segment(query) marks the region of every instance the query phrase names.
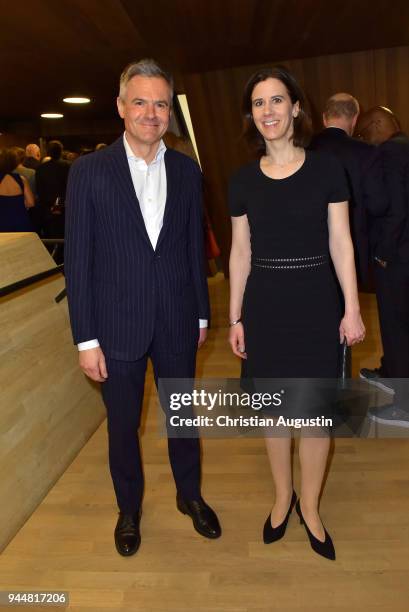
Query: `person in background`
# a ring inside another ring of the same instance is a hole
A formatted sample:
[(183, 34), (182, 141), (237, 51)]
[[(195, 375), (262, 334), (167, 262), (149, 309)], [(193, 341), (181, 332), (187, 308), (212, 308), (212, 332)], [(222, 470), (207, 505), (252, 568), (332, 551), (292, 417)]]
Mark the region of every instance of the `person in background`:
[(72, 151), (65, 151), (65, 155), (64, 159), (69, 163), (72, 164), (79, 156), (80, 155), (76, 152)]
[(43, 219), (44, 237), (49, 238), (64, 238), (64, 207), (67, 183), (70, 164), (66, 161), (62, 159), (63, 146), (61, 142), (55, 140), (48, 143), (47, 150), (50, 160), (42, 163), (36, 171), (36, 182), (38, 201), (42, 214)]
[(29, 168), (24, 166), (23, 162), (25, 158), (25, 152), (23, 148), (15, 146), (13, 149), (16, 154), (18, 164), (15, 170), (16, 172), (27, 179), (31, 190), (36, 197), (35, 169)]
[(32, 228), (27, 209), (33, 207), (35, 203), (33, 194), (28, 183), (27, 179), (16, 172), (18, 161), (16, 153), (11, 147), (0, 152), (0, 232), (31, 232)]
[(351, 231), (355, 253), (355, 258), (358, 278), (364, 286), (368, 281), (370, 247), (369, 242), (369, 229), (373, 217), (378, 217), (385, 214), (387, 206), (387, 201), (384, 187), (380, 157), (376, 147), (359, 140), (352, 138), (360, 111), (358, 101), (351, 95), (347, 93), (336, 93), (327, 100), (323, 113), (324, 130), (314, 137), (310, 145), (310, 149), (332, 154), (337, 158), (344, 168), (347, 177), (350, 194), (349, 208)]
[[(354, 139), (353, 135), (360, 110), (358, 100), (348, 93), (335, 93), (326, 102), (322, 117), (324, 128), (320, 133), (314, 136), (309, 148), (318, 151), (335, 156), (342, 165), (345, 171), (350, 192), (349, 209), (349, 218), (354, 249), (357, 277), (362, 287), (368, 284), (369, 278), (370, 249), (369, 232), (373, 217), (378, 217), (385, 213), (387, 205), (379, 156), (376, 148), (360, 140)], [(351, 350), (349, 347), (345, 355), (344, 371), (347, 378), (352, 376)], [(338, 284), (339, 294), (342, 302), (342, 291)]]
[(38, 168), (41, 162), (41, 153), (40, 149), (38, 145), (33, 143), (31, 143), (26, 146), (25, 153), (25, 158), (23, 164), (26, 168), (29, 168), (35, 170)]
[[(30, 184), (36, 200), (36, 205), (28, 210), (33, 229), (41, 238), (44, 234), (44, 216), (41, 207), (38, 203), (37, 196), (37, 187), (35, 179), (35, 173), (41, 162), (41, 153), (38, 144), (27, 144), (25, 151), (25, 157), (22, 165), (26, 170), (28, 172), (33, 172), (34, 174)], [(22, 173), (28, 178), (26, 174)]]
[(408, 384), (409, 374), (409, 137), (401, 131), (399, 120), (389, 108), (377, 106), (370, 109), (362, 115), (359, 122), (358, 131), (361, 138), (372, 145), (377, 145), (381, 159), (388, 201), (388, 208), (384, 216), (378, 219), (373, 229), (373, 255), (375, 284), (384, 356), (378, 369), (361, 369), (361, 377), (391, 393), (395, 392), (394, 402), (377, 411), (370, 412), (370, 416), (377, 422), (409, 428)]

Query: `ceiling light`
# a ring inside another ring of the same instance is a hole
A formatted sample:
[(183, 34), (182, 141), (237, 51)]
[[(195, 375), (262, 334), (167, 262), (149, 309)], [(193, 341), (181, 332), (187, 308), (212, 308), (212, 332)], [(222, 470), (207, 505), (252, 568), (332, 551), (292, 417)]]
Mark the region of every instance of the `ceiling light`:
[(90, 102), (91, 101), (89, 98), (83, 97), (68, 97), (63, 99), (63, 102), (73, 104), (85, 104)]
[(62, 118), (63, 116), (63, 114), (57, 113), (44, 113), (40, 115), (42, 116), (40, 117), (50, 119), (55, 119)]
[(41, 116), (42, 118), (53, 119), (58, 119), (63, 117), (64, 115), (60, 113), (42, 113)]

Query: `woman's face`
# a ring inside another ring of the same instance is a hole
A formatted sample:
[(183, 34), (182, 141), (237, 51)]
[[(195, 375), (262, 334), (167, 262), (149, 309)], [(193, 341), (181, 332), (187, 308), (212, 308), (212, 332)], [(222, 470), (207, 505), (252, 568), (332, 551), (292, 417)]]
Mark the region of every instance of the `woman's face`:
[(257, 83), (252, 92), (252, 114), (255, 125), (260, 133), (266, 141), (274, 141), (282, 139), (288, 140), (293, 135), (293, 120), (299, 112), (299, 102), (292, 103), (288, 92), (285, 86), (280, 80), (273, 78), (269, 78), (261, 82)]

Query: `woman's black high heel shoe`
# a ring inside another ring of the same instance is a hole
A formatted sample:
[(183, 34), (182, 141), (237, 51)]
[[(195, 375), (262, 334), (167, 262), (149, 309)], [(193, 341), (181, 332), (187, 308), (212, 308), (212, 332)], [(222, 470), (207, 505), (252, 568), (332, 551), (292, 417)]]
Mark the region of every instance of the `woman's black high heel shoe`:
[(316, 553), (330, 560), (335, 560), (335, 551), (334, 546), (332, 540), (330, 536), (324, 526), (325, 538), (324, 543), (319, 540), (312, 534), (305, 521), (301, 511), (300, 505), (300, 501), (298, 498), (296, 505), (296, 511), (300, 519), (300, 524), (304, 525), (306, 531), (312, 548)]
[(297, 496), (294, 490), (292, 496), (289, 509), (284, 520), (281, 524), (274, 528), (271, 524), (271, 512), (268, 516), (264, 525), (263, 534), (263, 540), (265, 544), (269, 544), (276, 541), (280, 539), (284, 536), (289, 518), (293, 508), (296, 502)]

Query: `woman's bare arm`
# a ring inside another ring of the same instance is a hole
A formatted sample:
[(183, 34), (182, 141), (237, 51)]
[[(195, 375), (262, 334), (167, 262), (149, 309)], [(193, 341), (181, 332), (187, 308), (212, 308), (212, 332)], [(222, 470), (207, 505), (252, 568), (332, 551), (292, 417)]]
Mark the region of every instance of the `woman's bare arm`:
[(341, 343), (346, 336), (349, 345), (362, 341), (365, 335), (365, 328), (361, 319), (357, 285), (356, 273), (352, 240), (350, 234), (348, 201), (340, 203), (329, 203), (328, 210), (329, 246), (331, 256), (340, 285), (344, 296), (345, 308), (345, 313), (340, 326), (340, 337)]
[(24, 196), (25, 204), (26, 208), (30, 208), (35, 206), (35, 199), (32, 191), (27, 180), (24, 176), (20, 175), (23, 181), (24, 191)]
[[(242, 306), (243, 296), (248, 276), (250, 272), (251, 260), (250, 231), (247, 216), (246, 214), (239, 217), (232, 217), (232, 244), (230, 256), (230, 322), (240, 319)], [(243, 324), (239, 323), (230, 327), (229, 341), (234, 353), (240, 357), (245, 357), (244, 334)]]

